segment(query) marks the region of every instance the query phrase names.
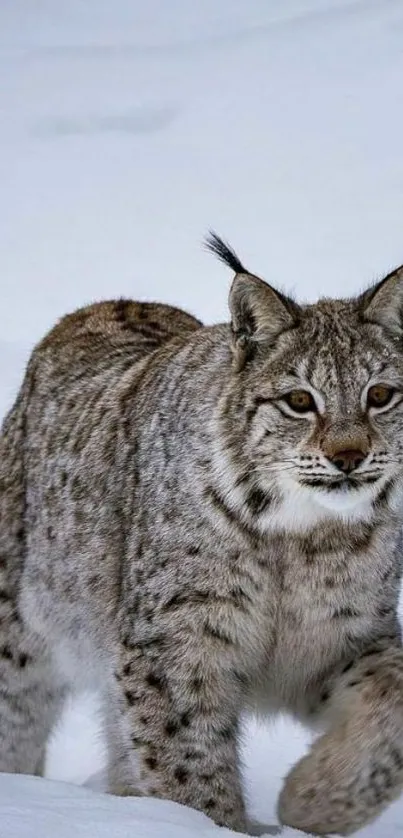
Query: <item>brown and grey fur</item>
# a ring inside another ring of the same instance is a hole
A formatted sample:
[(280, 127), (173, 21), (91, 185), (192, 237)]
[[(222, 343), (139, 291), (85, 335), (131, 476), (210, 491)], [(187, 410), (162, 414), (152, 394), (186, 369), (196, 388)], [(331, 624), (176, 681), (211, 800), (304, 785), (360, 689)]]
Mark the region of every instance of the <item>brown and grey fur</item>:
[[(116, 794), (152, 794), (194, 806), (226, 826), (242, 832), (247, 826), (239, 768), (239, 721), (245, 709), (270, 714), (283, 709), (321, 732), (310, 752), (287, 777), (279, 802), (280, 821), (310, 832), (348, 834), (376, 816), (403, 789), (403, 654), (396, 610), (400, 585), (403, 458), (402, 268), (358, 298), (299, 306), (248, 272), (217, 238), (210, 245), (237, 272), (230, 294), (231, 324), (205, 327), (189, 315), (167, 306), (119, 301), (96, 304), (65, 317), (34, 350), (19, 397), (4, 423), (0, 457), (0, 771), (42, 773), (46, 742), (68, 692), (79, 682), (101, 689), (109, 754), (109, 787)], [(282, 402), (285, 391), (310, 388), (320, 406), (317, 414), (291, 416)], [(384, 412), (365, 409), (365, 388), (373, 382), (393, 385), (396, 394)], [(334, 456), (346, 449), (362, 450), (365, 457), (347, 484)]]

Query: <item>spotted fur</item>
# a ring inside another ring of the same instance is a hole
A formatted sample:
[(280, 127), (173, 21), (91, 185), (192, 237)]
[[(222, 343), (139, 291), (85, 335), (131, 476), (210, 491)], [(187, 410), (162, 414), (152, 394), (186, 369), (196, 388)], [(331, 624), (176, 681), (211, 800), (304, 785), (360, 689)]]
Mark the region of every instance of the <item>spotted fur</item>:
[[(204, 327), (190, 315), (167, 306), (120, 300), (92, 305), (64, 318), (33, 351), (18, 398), (3, 426), (0, 461), (0, 771), (42, 773), (47, 739), (69, 691), (78, 684), (96, 686), (102, 694), (109, 759), (109, 787), (113, 793), (157, 795), (199, 808), (219, 823), (242, 832), (247, 828), (239, 768), (239, 721), (247, 708), (266, 714), (285, 710), (322, 732), (308, 755), (290, 772), (279, 801), (280, 821), (311, 832), (348, 834), (376, 816), (403, 788), (403, 655), (396, 611), (401, 575), (401, 515), (403, 472), (402, 268), (354, 300), (324, 300), (302, 307), (247, 271), (234, 253), (215, 236), (209, 246), (237, 272), (230, 293), (231, 324)], [(366, 392), (375, 383), (391, 387), (391, 401), (383, 410), (368, 409)], [(299, 416), (288, 406), (288, 392), (308, 391), (316, 409)], [(358, 467), (347, 476), (338, 468), (344, 451), (362, 452)]]

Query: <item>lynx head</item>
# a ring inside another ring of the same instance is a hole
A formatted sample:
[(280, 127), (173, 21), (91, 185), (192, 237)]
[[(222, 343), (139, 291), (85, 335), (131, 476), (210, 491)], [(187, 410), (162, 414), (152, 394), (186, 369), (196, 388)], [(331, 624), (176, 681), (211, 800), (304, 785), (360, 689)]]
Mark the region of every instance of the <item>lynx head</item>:
[(229, 440), (228, 451), (237, 470), (239, 486), (243, 480), (268, 497), (293, 498), (296, 505), (319, 507), (329, 515), (352, 519), (363, 514), (403, 480), (403, 267), (396, 270), (366, 292), (353, 299), (321, 299), (316, 304), (299, 305), (245, 269), (233, 251), (212, 233), (207, 246), (236, 272), (229, 299), (232, 322), (234, 373), (231, 392), (227, 395), (233, 411), (227, 411), (225, 434)]

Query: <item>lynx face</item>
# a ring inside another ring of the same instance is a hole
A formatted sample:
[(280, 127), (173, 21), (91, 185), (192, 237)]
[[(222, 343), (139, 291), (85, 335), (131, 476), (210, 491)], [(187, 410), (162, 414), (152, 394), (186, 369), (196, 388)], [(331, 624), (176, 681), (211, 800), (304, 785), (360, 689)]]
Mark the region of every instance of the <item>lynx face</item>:
[(304, 309), (301, 326), (281, 336), (273, 356), (265, 361), (256, 375), (253, 390), (257, 410), (254, 418), (252, 455), (261, 483), (269, 488), (276, 484), (282, 495), (297, 493), (331, 510), (345, 510), (373, 499), (403, 472), (403, 365), (401, 357), (375, 334), (375, 327), (360, 323), (357, 314), (349, 312), (347, 307), (329, 302)]
[(329, 514), (352, 519), (366, 517), (374, 503), (386, 493), (390, 503), (397, 504), (403, 480), (403, 367), (401, 306), (403, 302), (403, 270), (399, 269), (357, 298), (348, 300), (323, 299), (312, 305), (299, 305), (247, 271), (223, 244), (213, 240), (210, 244), (216, 253), (237, 271), (230, 297), (236, 370), (241, 369), (241, 385), (238, 390), (238, 413), (244, 399), (244, 438), (238, 440), (244, 474), (249, 467), (249, 479), (262, 495), (272, 499), (268, 520), (283, 503), (283, 524), (323, 518), (324, 510)]

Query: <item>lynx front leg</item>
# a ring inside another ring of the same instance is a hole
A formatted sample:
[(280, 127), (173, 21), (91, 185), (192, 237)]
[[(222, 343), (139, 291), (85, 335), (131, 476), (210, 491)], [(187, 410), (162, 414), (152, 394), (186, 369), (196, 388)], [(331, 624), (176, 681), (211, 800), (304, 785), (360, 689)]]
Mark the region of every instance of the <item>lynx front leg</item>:
[(348, 663), (334, 680), (327, 685), (322, 694), (325, 718), (328, 723), (328, 732), (316, 741), (309, 754), (300, 761), (289, 774), (279, 800), (279, 816), (282, 823), (315, 834), (338, 833), (342, 835), (349, 835), (377, 817), (403, 791), (403, 650), (396, 646), (382, 649), (375, 648), (353, 663)]
[[(241, 832), (246, 830), (246, 820), (241, 788), (237, 743), (238, 723), (241, 701), (242, 681), (234, 670), (217, 661), (217, 650), (207, 649), (202, 640), (191, 642), (188, 637), (168, 638), (165, 633), (144, 644), (126, 643), (120, 670), (116, 674), (121, 694), (122, 719), (121, 732), (128, 723), (130, 734), (129, 747), (134, 750), (138, 760), (138, 779), (133, 775), (132, 794), (137, 793), (171, 799), (203, 811), (218, 823)], [(126, 748), (122, 748), (122, 793), (131, 793), (127, 786), (128, 765)], [(208, 642), (219, 646), (223, 642), (211, 634)], [(118, 767), (115, 762), (112, 773), (116, 779)], [(113, 749), (115, 761), (117, 751)]]

